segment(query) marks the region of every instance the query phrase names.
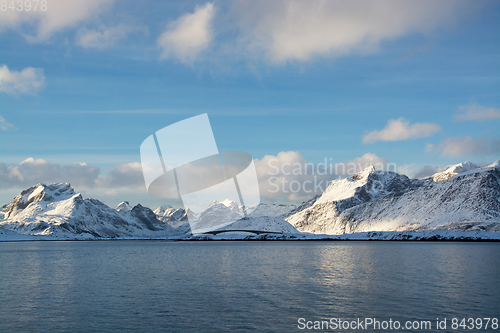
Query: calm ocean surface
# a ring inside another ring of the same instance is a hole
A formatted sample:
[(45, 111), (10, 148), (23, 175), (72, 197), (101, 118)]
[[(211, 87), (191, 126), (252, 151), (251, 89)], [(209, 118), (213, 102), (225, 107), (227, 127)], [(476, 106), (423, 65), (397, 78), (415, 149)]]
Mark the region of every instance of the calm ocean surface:
[(436, 319), (448, 318), (446, 331), (457, 332), (451, 329), (451, 318), (500, 317), (500, 243), (374, 242), (177, 242), (155, 241), (67, 241), (61, 242), (18, 242), (0, 243), (0, 332), (236, 332), (277, 332), (308, 331), (298, 329), (298, 318), (312, 321), (332, 318), (355, 319), (369, 317), (385, 320), (431, 320), (434, 332)]

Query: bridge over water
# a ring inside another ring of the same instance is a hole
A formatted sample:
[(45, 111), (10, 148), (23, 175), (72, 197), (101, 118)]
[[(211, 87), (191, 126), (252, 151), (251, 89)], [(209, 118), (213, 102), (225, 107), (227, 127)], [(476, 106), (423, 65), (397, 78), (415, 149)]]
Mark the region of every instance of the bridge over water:
[(209, 234), (216, 235), (221, 233), (234, 232), (244, 232), (253, 233), (257, 235), (264, 234), (282, 234), (282, 232), (272, 231), (252, 230), (215, 230), (211, 231), (208, 231), (200, 233), (193, 233), (193, 235), (200, 235)]

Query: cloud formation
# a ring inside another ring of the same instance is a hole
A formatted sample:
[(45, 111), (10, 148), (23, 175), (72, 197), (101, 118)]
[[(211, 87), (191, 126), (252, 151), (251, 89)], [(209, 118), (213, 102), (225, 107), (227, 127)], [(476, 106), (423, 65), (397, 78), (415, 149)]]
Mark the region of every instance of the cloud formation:
[(290, 61), (308, 61), (318, 56), (333, 57), (355, 53), (362, 54), (371, 53), (378, 50), (382, 42), (400, 37), (409, 33), (429, 33), (439, 28), (452, 26), (471, 7), (466, 1), (438, 2), (430, 0), (410, 1), (388, 0), (373, 1), (355, 0), (348, 1), (332, 0), (305, 1), (299, 0), (281, 0), (269, 1), (261, 0), (259, 1), (238, 1), (233, 9), (240, 32), (240, 42), (253, 51), (262, 51), (269, 60), (276, 63)]
[(0, 188), (25, 187), (29, 187), (41, 182), (48, 183), (65, 182), (69, 182), (76, 187), (93, 187), (100, 172), (99, 168), (93, 167), (83, 163), (74, 163), (67, 165), (54, 164), (42, 159), (34, 159), (30, 157), (16, 165), (7, 165), (0, 162)]
[[(49, 0), (45, 11), (43, 9), (40, 2), (27, 1), (22, 5), (27, 6), (27, 3), (34, 7), (27, 11), (20, 11), (14, 10), (0, 11), (0, 31), (10, 29), (20, 31), (29, 42), (42, 42), (47, 40), (55, 33), (65, 29), (73, 27), (84, 21), (93, 19), (98, 14), (108, 8), (113, 2), (113, 0)], [(33, 34), (27, 32), (34, 26), (37, 31)], [(35, 3), (39, 8), (34, 10)]]
[(77, 189), (108, 189), (127, 188), (137, 190), (146, 191), (142, 173), (141, 164), (137, 162), (133, 163), (119, 164), (115, 165), (109, 173), (102, 175), (100, 168), (83, 163), (77, 162), (65, 165), (50, 162), (43, 159), (35, 159), (30, 157), (15, 165), (7, 165), (0, 162), (0, 188), (25, 188), (40, 183), (47, 183), (68, 182)]
[(500, 139), (491, 139), (484, 137), (475, 139), (470, 136), (466, 136), (464, 137), (453, 137), (444, 139), (438, 144), (428, 144), (425, 151), (432, 152), (436, 152), (444, 156), (452, 157), (456, 157), (472, 155), (481, 155), (486, 156), (496, 154), (500, 154)]
[(447, 169), (448, 167), (449, 166), (442, 167), (427, 165), (423, 166), (420, 170), (416, 171), (413, 177), (419, 179), (420, 179), (432, 176), (436, 173), (441, 172)]
[[(221, 13), (218, 19), (218, 29), (227, 39), (218, 41), (219, 56), (225, 61), (232, 55), (239, 59), (264, 59), (273, 64), (280, 64), (290, 61), (306, 62), (321, 57), (338, 57), (350, 54), (369, 54), (378, 51), (383, 43), (412, 33), (429, 34), (436, 30), (453, 26), (475, 11), (485, 6), (472, 1), (458, 0), (451, 2), (438, 2), (431, 0), (408, 1), (390, 0), (369, 1), (359, 0), (321, 0), (311, 1), (293, 0), (255, 1), (240, 0), (226, 3), (229, 10)], [(86, 25), (103, 23), (101, 14), (108, 13), (115, 0), (50, 0), (47, 5), (47, 10), (13, 11), (0, 11), (0, 32), (9, 30), (18, 31), (30, 42), (45, 42), (57, 33)], [(194, 12), (186, 13), (167, 25), (166, 29), (157, 39), (157, 44), (162, 50), (161, 59), (171, 58), (190, 65), (215, 41), (213, 25), (216, 11), (213, 1), (195, 7)], [(82, 47), (103, 49), (114, 45), (132, 32), (143, 32), (128, 26), (128, 21), (118, 25), (80, 31), (76, 37), (76, 43)], [(120, 10), (124, 10), (125, 6), (121, 4)]]
[(45, 82), (45, 78), (43, 69), (39, 68), (28, 67), (20, 71), (9, 70), (8, 66), (4, 65), (0, 67), (0, 92), (4, 92), (8, 94), (17, 95), (25, 94), (32, 95), (43, 89)]
[(441, 127), (437, 124), (425, 123), (415, 123), (410, 125), (409, 121), (403, 118), (389, 120), (387, 126), (383, 129), (379, 131), (374, 131), (370, 132), (363, 137), (363, 143), (373, 143), (377, 141), (399, 141), (418, 138), (428, 137), (440, 131)]
[(17, 130), (17, 129), (13, 124), (8, 122), (4, 117), (0, 116), (0, 130), (3, 131)]
[(456, 120), (463, 121), (471, 120), (476, 121), (480, 121), (500, 119), (500, 108), (494, 109), (496, 108), (482, 106), (474, 104), (467, 106), (463, 106), (458, 109), (461, 111), (452, 117)]
[(115, 26), (109, 27), (102, 26), (98, 29), (89, 30), (85, 29), (80, 31), (77, 38), (77, 44), (85, 48), (90, 48), (101, 49), (113, 47), (119, 42), (134, 33), (139, 33), (148, 34), (149, 31), (147, 27), (132, 26), (121, 24)]
[(122, 187), (126, 187), (146, 191), (142, 170), (141, 163), (137, 162), (131, 162), (133, 163), (118, 164), (114, 166), (114, 167), (107, 175), (99, 177), (96, 182), (97, 186), (101, 188), (109, 188), (114, 189)]
[(176, 20), (168, 24), (166, 31), (161, 34), (157, 41), (158, 45), (163, 49), (161, 56), (162, 59), (172, 57), (184, 63), (192, 63), (200, 53), (207, 48), (213, 39), (213, 33), (212, 22), (215, 15), (215, 9), (213, 3), (207, 3), (203, 6), (196, 6), (195, 12), (183, 15)]

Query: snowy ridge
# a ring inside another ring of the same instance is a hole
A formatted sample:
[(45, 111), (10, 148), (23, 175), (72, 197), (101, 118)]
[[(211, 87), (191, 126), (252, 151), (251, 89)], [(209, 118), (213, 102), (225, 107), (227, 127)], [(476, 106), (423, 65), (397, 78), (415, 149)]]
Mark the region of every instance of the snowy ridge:
[(496, 161), (491, 164), (486, 167), (488, 168), (495, 168), (500, 167), (500, 160), (498, 160)]
[[(241, 219), (216, 229), (216, 231), (229, 231), (236, 230), (240, 233), (245, 230), (248, 230), (249, 232), (256, 231), (262, 231), (271, 233), (282, 234), (301, 234), (293, 226), (284, 220), (279, 218), (273, 217), (268, 217), (264, 216), (262, 217)], [(207, 231), (211, 231), (214, 229), (198, 229), (196, 233), (202, 233)]]
[(445, 171), (437, 173), (432, 176), (432, 178), (435, 182), (442, 181), (471, 170), (476, 170), (481, 168), (477, 165), (468, 161), (465, 162), (454, 165), (453, 165), (447, 168)]
[(124, 201), (120, 203), (116, 208), (117, 211), (130, 211), (132, 208), (129, 203), (128, 201)]
[(49, 185), (39, 184), (21, 192), (12, 203), (2, 210), (4, 217), (0, 222), (0, 227), (22, 235), (50, 236), (52, 237), (78, 239), (134, 237), (150, 237), (154, 235), (162, 235), (166, 236), (175, 233), (171, 227), (157, 219), (154, 213), (148, 208), (138, 205), (129, 210), (116, 210), (95, 199), (84, 199), (81, 195), (74, 192), (70, 184), (53, 184)]
[(207, 209), (210, 209), (211, 207), (219, 204), (224, 206), (235, 212), (242, 212), (242, 208), (235, 202), (228, 199), (226, 199), (222, 201), (215, 200), (209, 205)]
[(356, 174), (349, 178), (343, 179), (333, 180), (322, 195), (304, 209), (295, 213), (285, 219), (301, 231), (316, 233), (323, 233), (330, 229), (329, 225), (345, 210), (353, 207), (393, 193), (400, 193), (412, 189), (421, 185), (427, 181), (411, 180), (406, 176), (398, 174), (394, 172), (376, 170), (372, 167), (369, 167)]
[[(458, 174), (436, 182), (432, 178), (421, 180), (410, 180), (405, 177), (385, 172), (372, 170), (354, 176), (347, 180), (333, 181), (321, 198), (308, 208), (291, 216), (287, 220), (299, 230), (313, 233), (340, 234), (375, 231), (417, 231), (439, 229), (454, 231), (481, 231), (496, 232), (500, 231), (500, 168), (494, 165), (483, 168), (478, 167), (474, 164), (468, 162), (451, 167), (447, 171)], [(365, 189), (371, 178), (376, 179), (383, 185), (378, 193)], [(346, 198), (346, 193), (353, 195)]]
[[(405, 175), (368, 168), (349, 178), (332, 181), (324, 193), (298, 206), (262, 204), (244, 211), (235, 203), (229, 200), (213, 202), (205, 211), (197, 215), (193, 214), (190, 209), (176, 208), (166, 205), (160, 207), (154, 211), (139, 204), (133, 207), (124, 201), (114, 209), (95, 199), (85, 199), (68, 184), (38, 184), (22, 191), (9, 205), (4, 206), (0, 214), (0, 240), (101, 239), (117, 238), (126, 239), (179, 239), (314, 240), (320, 239), (337, 240), (365, 240), (369, 239), (400, 240), (500, 240), (500, 163), (497, 161), (483, 168), (469, 162), (461, 163), (450, 167), (445, 171), (423, 180), (408, 179)], [(191, 236), (197, 233), (214, 230), (235, 230), (266, 231), (274, 234), (223, 233), (216, 235)]]
[(154, 211), (158, 219), (167, 223), (174, 228), (181, 228), (185, 230), (189, 230), (194, 233), (201, 233), (214, 230), (242, 230), (275, 231), (279, 233), (297, 233), (296, 229), (280, 217), (289, 213), (296, 206), (292, 205), (282, 205), (260, 204), (256, 207), (251, 207), (244, 210), (233, 201), (227, 199), (222, 201), (215, 200), (208, 206), (206, 210), (199, 214), (195, 214), (188, 209), (176, 208), (166, 205), (160, 207)]
[(255, 217), (253, 218), (265, 216), (272, 217), (287, 217), (290, 212), (298, 207), (294, 205), (290, 205), (278, 204), (280, 205), (272, 204), (260, 204), (253, 209), (249, 215), (249, 217)]

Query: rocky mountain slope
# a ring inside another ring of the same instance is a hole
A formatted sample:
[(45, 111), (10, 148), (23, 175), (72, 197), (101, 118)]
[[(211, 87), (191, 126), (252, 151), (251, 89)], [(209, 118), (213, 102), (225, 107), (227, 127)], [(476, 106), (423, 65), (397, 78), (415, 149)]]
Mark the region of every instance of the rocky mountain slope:
[(76, 193), (70, 185), (66, 184), (38, 184), (23, 191), (7, 206), (0, 212), (0, 227), (23, 235), (49, 235), (61, 238), (78, 238), (82, 239), (91, 238), (140, 237), (148, 238), (175, 234), (175, 230), (165, 223), (157, 219), (155, 214), (149, 208), (138, 205), (130, 209), (121, 204), (119, 210), (112, 209), (97, 199), (84, 199), (81, 194)]
[(435, 173), (432, 177), (435, 183), (436, 182), (448, 179), (459, 174), (472, 170), (474, 170), (480, 168), (479, 166), (475, 164), (468, 161), (465, 162), (454, 165), (453, 165), (448, 168), (444, 171), (443, 172)]
[[(0, 239), (56, 239), (135, 238), (188, 238), (192, 235), (214, 230), (256, 230), (280, 233), (282, 239), (315, 239), (327, 236), (306, 234), (353, 235), (363, 234), (371, 240), (379, 236), (375, 232), (387, 232), (380, 239), (411, 239), (409, 232), (433, 232), (421, 239), (438, 239), (442, 233), (447, 239), (466, 239), (453, 236), (453, 232), (467, 232), (478, 237), (492, 238), (486, 234), (500, 232), (500, 163), (498, 161), (484, 168), (469, 162), (457, 164), (426, 179), (417, 180), (392, 172), (378, 171), (370, 167), (349, 178), (332, 181), (324, 193), (298, 206), (264, 204), (245, 210), (230, 200), (214, 201), (204, 212), (195, 216), (190, 210), (163, 205), (154, 211), (139, 204), (133, 207), (127, 202), (121, 202), (115, 210), (96, 199), (85, 199), (68, 184), (38, 184), (23, 191), (8, 205), (4, 206), (0, 214)], [(275, 239), (271, 235), (258, 238)], [(225, 238), (219, 234), (214, 239)], [(230, 239), (240, 237), (232, 235)], [(297, 230), (307, 233), (300, 234)]]
[(227, 199), (223, 201), (216, 200), (209, 205), (205, 211), (197, 215), (193, 214), (189, 209), (177, 208), (173, 208), (168, 205), (163, 205), (154, 211), (158, 219), (167, 223), (174, 228), (189, 230), (194, 234), (215, 230), (252, 230), (282, 233), (297, 233), (297, 230), (284, 220), (281, 216), (286, 216), (296, 206), (288, 205), (260, 204), (256, 207), (245, 209), (234, 202)]
[(169, 238), (188, 237), (194, 232), (198, 233), (223, 227), (227, 230), (242, 230), (273, 231), (279, 233), (297, 233), (297, 230), (284, 220), (276, 217), (246, 217), (242, 209), (235, 203), (229, 200), (213, 202), (205, 211), (189, 220), (188, 216), (193, 213), (188, 209), (176, 208), (165, 205), (154, 211), (139, 204), (133, 207), (126, 201), (120, 203), (115, 210), (96, 199), (84, 199), (81, 194), (75, 192), (69, 183), (48, 185), (39, 184), (22, 191), (10, 204), (5, 206), (0, 213), (0, 235), (20, 235), (15, 239), (21, 239), (25, 236), (38, 236), (42, 239), (83, 239), (106, 238)]
[(406, 176), (391, 172), (377, 171), (372, 168), (366, 169), (350, 178), (333, 181), (321, 196), (309, 207), (288, 217), (287, 220), (300, 231), (331, 234), (343, 234), (372, 231), (413, 231), (438, 229), (475, 231), (480, 230), (494, 232), (500, 231), (500, 171), (497, 161), (484, 169), (469, 162), (450, 167), (446, 171), (422, 180), (410, 180)]

